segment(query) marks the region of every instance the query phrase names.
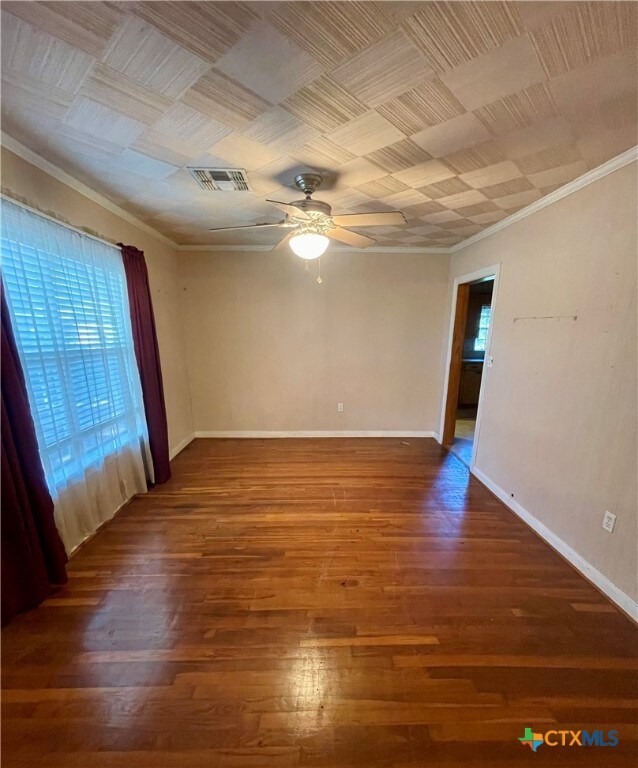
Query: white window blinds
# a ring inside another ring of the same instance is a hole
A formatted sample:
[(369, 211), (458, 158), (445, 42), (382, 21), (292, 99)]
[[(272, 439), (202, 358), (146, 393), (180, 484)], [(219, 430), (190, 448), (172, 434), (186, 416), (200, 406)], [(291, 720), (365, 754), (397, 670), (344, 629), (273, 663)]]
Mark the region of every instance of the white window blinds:
[[(55, 504), (70, 487), (77, 497), (78, 485), (87, 481), (87, 475), (115, 469), (112, 479), (120, 488), (113, 488), (98, 502), (94, 520), (73, 538), (82, 540), (131, 495), (140, 490), (140, 473), (144, 477), (143, 457), (146, 432), (142, 396), (132, 339), (125, 274), (119, 250), (80, 234), (12, 203), (2, 202), (2, 273), (6, 297), (24, 373), (44, 471)], [(101, 495), (106, 478), (93, 479), (87, 495)], [(134, 467), (121, 467), (123, 455)]]

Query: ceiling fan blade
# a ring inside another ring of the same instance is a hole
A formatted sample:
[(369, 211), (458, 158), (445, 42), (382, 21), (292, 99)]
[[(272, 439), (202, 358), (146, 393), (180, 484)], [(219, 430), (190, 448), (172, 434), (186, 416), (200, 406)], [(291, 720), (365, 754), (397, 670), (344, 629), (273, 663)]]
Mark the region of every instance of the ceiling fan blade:
[(285, 248), (295, 231), (294, 230), (290, 232), (271, 249), (271, 252), (283, 250)]
[(360, 248), (365, 248), (376, 242), (374, 239), (339, 227), (336, 227), (327, 232), (327, 236), (349, 245)]
[(223, 231), (238, 230), (254, 228), (280, 227), (283, 222), (277, 223), (264, 223), (249, 225), (232, 226), (228, 227), (214, 228), (208, 230), (212, 232), (219, 231)]
[(393, 211), (389, 212), (383, 212), (356, 214), (349, 214), (332, 216), (333, 223), (339, 226), (355, 227), (374, 226), (397, 226), (404, 225), (406, 221), (402, 212), (398, 211)]
[(286, 213), (291, 216), (301, 219), (309, 219), (311, 218), (306, 212), (299, 208), (293, 205), (273, 200), (268, 199), (265, 201), (273, 204)]

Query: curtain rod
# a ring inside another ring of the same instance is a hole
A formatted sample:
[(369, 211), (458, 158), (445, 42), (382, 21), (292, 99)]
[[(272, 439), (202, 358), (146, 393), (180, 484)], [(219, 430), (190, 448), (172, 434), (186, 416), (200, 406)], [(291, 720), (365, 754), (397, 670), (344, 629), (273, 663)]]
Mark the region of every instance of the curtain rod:
[(69, 224), (34, 208), (22, 202), (15, 199), (4, 193), (0, 193), (2, 200), (18, 206), (34, 214), (85, 237), (92, 239), (119, 251), (121, 250), (117, 245), (102, 238), (96, 235), (91, 234), (79, 228)]

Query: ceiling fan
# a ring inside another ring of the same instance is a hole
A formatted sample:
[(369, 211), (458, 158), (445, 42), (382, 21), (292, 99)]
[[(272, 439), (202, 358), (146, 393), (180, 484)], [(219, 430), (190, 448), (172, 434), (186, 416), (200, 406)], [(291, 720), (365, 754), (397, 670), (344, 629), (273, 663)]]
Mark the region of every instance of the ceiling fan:
[(222, 231), (276, 227), (292, 230), (271, 250), (278, 251), (289, 245), (295, 254), (304, 259), (311, 260), (319, 257), (325, 252), (330, 238), (355, 247), (364, 248), (376, 242), (374, 239), (349, 230), (344, 227), (393, 226), (406, 224), (403, 214), (398, 211), (356, 214), (332, 215), (330, 205), (323, 201), (310, 199), (312, 195), (322, 182), (321, 175), (314, 173), (302, 173), (294, 177), (295, 184), (305, 195), (305, 199), (286, 203), (273, 200), (266, 200), (287, 214), (285, 220), (277, 223), (265, 223), (241, 226), (216, 228), (209, 231)]

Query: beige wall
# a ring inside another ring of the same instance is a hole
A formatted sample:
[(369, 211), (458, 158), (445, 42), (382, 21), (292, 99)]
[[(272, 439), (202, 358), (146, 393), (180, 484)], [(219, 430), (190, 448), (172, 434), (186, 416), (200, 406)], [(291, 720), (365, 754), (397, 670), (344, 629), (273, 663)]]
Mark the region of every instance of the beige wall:
[(4, 148), (2, 152), (2, 189), (4, 193), (39, 210), (56, 214), (75, 226), (89, 229), (108, 240), (125, 242), (144, 250), (149, 272), (162, 365), (168, 421), (170, 447), (175, 450), (193, 431), (188, 383), (184, 355), (184, 341), (179, 298), (178, 255), (172, 247), (37, 168)]
[[(317, 264), (312, 263), (308, 274), (303, 261), (286, 250), (281, 253), (257, 252), (185, 252), (181, 254), (184, 322), (195, 426), (200, 431), (437, 431), (443, 363), (443, 338), (446, 310), (449, 256), (442, 254), (352, 253), (332, 251), (322, 258), (323, 285), (316, 284)], [(344, 402), (344, 413), (337, 413), (337, 402)]]
[[(452, 255), (451, 278), (498, 262), (502, 264), (494, 314), (491, 354), (495, 365), (486, 371), (483, 393), (483, 411), (476, 467), (635, 601), (638, 596), (636, 585), (637, 564), (636, 343), (636, 165), (631, 164), (509, 227)], [(616, 531), (610, 535), (600, 528), (605, 509), (617, 515)]]

